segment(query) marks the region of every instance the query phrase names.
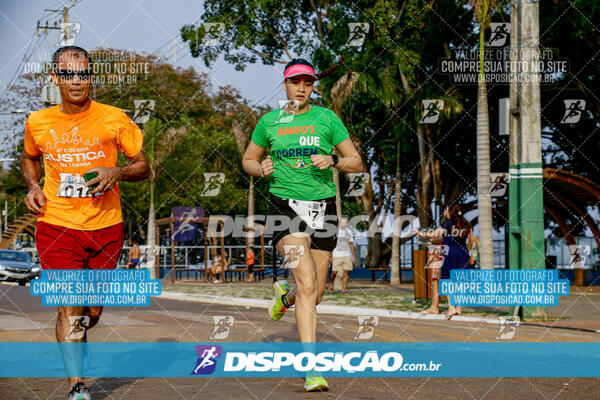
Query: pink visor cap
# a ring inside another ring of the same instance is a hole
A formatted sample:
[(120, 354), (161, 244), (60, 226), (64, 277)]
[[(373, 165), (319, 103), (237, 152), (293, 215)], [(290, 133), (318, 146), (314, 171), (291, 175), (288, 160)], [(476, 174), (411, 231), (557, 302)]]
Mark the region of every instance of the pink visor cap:
[(287, 68), (284, 72), (284, 80), (293, 77), (303, 75), (307, 75), (312, 77), (316, 80), (319, 80), (313, 68), (307, 65), (301, 64), (296, 64)]

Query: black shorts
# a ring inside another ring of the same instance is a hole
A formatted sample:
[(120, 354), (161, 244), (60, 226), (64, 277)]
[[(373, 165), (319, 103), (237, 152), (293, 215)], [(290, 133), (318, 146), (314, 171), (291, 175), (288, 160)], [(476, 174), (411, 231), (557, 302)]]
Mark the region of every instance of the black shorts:
[(254, 269), (255, 264), (249, 264), (248, 266), (247, 264), (247, 269), (249, 273), (252, 273)]
[[(326, 201), (324, 229), (311, 229), (303, 220), (299, 223), (292, 223), (291, 226), (279, 226), (273, 228), (273, 244), (276, 246), (279, 241), (285, 236), (292, 233), (301, 232), (305, 232), (311, 236), (311, 249), (327, 251), (331, 251), (336, 247), (337, 241), (338, 221), (336, 212), (335, 197), (314, 201)], [(291, 219), (299, 218), (293, 209), (291, 209), (288, 203), (288, 199), (283, 199), (271, 194), (270, 198), (269, 215), (274, 216), (285, 216)]]

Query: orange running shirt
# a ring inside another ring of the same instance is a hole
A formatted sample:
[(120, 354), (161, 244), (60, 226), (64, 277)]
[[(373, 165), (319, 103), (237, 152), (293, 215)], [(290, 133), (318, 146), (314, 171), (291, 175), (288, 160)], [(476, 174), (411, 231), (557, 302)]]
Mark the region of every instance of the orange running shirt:
[(79, 230), (95, 230), (105, 228), (122, 222), (122, 217), (118, 183), (110, 191), (91, 197), (86, 194), (88, 190), (84, 187), (83, 174), (95, 167), (116, 167), (118, 152), (122, 152), (129, 157), (136, 156), (143, 148), (143, 135), (140, 129), (121, 109), (92, 101), (88, 110), (75, 114), (66, 114), (61, 112), (59, 106), (43, 109), (31, 114), (27, 120), (25, 132), (25, 151), (32, 156), (42, 155), (44, 162), (45, 180), (43, 190), (46, 200), (46, 204), (37, 220), (52, 224)]
[(248, 256), (247, 257), (247, 265), (253, 265), (255, 262), (255, 256), (253, 252)]

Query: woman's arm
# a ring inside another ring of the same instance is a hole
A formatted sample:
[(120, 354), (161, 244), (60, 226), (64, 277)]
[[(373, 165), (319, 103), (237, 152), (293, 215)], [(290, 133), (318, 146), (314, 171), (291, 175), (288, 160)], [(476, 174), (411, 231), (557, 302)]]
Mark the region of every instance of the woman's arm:
[(336, 146), (337, 151), (341, 154), (339, 161), (334, 167), (345, 172), (351, 173), (355, 173), (362, 172), (363, 168), (362, 162), (360, 157), (351, 139), (349, 138), (341, 142)]
[(472, 229), (470, 229), (468, 234), (467, 241), (467, 248), (469, 251), (470, 252), (473, 246), (473, 233)]
[(446, 229), (441, 227), (438, 227), (435, 231), (431, 232), (423, 232), (419, 230), (415, 231), (417, 235), (428, 239), (433, 239), (443, 237), (446, 233)]
[[(362, 172), (363, 168), (361, 159), (353, 143), (350, 138), (348, 138), (339, 143), (336, 147), (337, 150), (341, 155), (338, 162), (334, 167), (348, 173), (353, 173)], [(312, 155), (311, 160), (314, 166), (320, 169), (324, 169), (333, 166), (333, 160), (331, 155)]]
[(271, 175), (273, 171), (273, 163), (270, 154), (260, 163), (265, 152), (265, 149), (259, 146), (252, 141), (251, 140), (242, 159), (242, 165), (245, 172), (252, 176), (263, 177)]

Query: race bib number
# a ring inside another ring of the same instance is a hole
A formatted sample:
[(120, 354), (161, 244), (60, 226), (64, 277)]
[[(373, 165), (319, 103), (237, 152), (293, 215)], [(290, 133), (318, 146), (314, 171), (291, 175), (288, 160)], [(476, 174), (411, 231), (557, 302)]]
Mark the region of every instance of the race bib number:
[(84, 178), (78, 174), (68, 173), (60, 173), (60, 181), (59, 188), (57, 193), (57, 197), (77, 198), (86, 197), (92, 197), (101, 196), (104, 192), (100, 192), (93, 195), (89, 193), (92, 189), (92, 188), (86, 186), (86, 182)]
[(305, 201), (290, 199), (289, 198), (288, 203), (290, 207), (307, 225), (313, 229), (323, 229), (326, 205), (326, 202), (312, 201)]

